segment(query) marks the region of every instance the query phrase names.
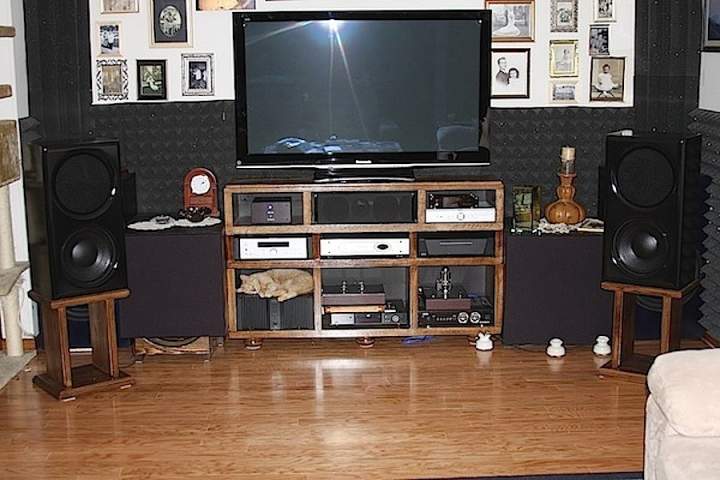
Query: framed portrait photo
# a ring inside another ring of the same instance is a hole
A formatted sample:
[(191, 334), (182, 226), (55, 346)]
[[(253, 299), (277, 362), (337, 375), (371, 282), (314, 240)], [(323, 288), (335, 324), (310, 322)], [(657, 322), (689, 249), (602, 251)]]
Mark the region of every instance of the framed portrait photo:
[(577, 97), (577, 82), (561, 81), (550, 82), (550, 103), (557, 104), (574, 104), (578, 102)]
[(98, 29), (97, 31), (99, 47), (99, 55), (104, 56), (121, 56), (120, 45), (120, 22), (102, 22), (98, 24)]
[(197, 0), (197, 5), (196, 7), (198, 11), (230, 10), (254, 10), (256, 7), (256, 0)]
[(128, 72), (126, 59), (98, 59), (96, 65), (96, 75), (97, 97), (98, 101), (116, 101), (127, 100), (128, 96)]
[(590, 102), (624, 102), (625, 65), (625, 57), (597, 57), (591, 59), (591, 71)]
[(589, 41), (589, 52), (591, 56), (606, 56), (610, 54), (609, 43), (609, 26), (602, 24), (590, 26)]
[(492, 49), (491, 71), (492, 93), (491, 98), (530, 98), (530, 49)]
[(137, 96), (138, 100), (167, 100), (166, 60), (137, 60), (137, 81), (138, 89)]
[(550, 77), (574, 77), (578, 76), (579, 67), (578, 50), (578, 40), (550, 40)]
[(551, 32), (578, 32), (578, 0), (551, 0)]
[(535, 0), (517, 0), (513, 1), (501, 0), (486, 0), (486, 8), (492, 9), (492, 42), (529, 42), (534, 41), (535, 31)]
[(704, 11), (703, 49), (709, 51), (720, 51), (720, 0), (705, 0)]
[(139, 0), (101, 0), (101, 13), (104, 14), (129, 13), (137, 13), (139, 10)]
[(615, 2), (617, 0), (594, 0), (594, 21), (598, 23), (607, 23), (616, 21)]
[(182, 54), (181, 58), (182, 62), (182, 96), (209, 96), (214, 95), (214, 77), (213, 54)]
[(160, 47), (165, 46), (170, 47), (191, 46), (191, 12), (188, 4), (189, 0), (151, 0), (151, 5), (150, 12), (152, 17), (150, 22), (151, 32), (151, 46), (156, 47)]

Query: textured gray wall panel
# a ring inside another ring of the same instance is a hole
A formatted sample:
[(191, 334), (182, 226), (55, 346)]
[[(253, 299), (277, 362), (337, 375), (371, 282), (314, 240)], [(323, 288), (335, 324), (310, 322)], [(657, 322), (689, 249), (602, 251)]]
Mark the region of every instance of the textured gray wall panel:
[(696, 110), (691, 114), (692, 120), (690, 130), (703, 135), (702, 173), (708, 176), (712, 182), (707, 189), (709, 195), (706, 215), (707, 223), (704, 230), (707, 236), (704, 243), (706, 249), (705, 258), (705, 263), (702, 269), (702, 279), (703, 291), (701, 295), (704, 303), (701, 309), (703, 316), (700, 323), (716, 337), (720, 339), (720, 112), (714, 112), (703, 110)]

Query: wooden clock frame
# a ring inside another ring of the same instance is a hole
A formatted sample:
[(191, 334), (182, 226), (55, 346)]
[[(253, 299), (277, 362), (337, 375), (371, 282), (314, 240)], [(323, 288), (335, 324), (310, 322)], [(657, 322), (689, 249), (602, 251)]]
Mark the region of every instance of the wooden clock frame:
[[(184, 200), (183, 203), (185, 209), (192, 207), (206, 207), (210, 209), (212, 216), (219, 216), (218, 204), (217, 181), (215, 176), (209, 169), (201, 167), (196, 167), (187, 172), (184, 178), (183, 187)], [(199, 175), (205, 175), (209, 178), (210, 184), (210, 189), (205, 194), (199, 195), (192, 193), (191, 184), (192, 179)]]

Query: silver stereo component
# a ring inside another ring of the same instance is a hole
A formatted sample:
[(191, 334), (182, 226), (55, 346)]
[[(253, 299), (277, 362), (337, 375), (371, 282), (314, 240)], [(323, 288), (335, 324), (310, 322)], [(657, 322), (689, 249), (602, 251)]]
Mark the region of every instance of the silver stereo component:
[(239, 258), (243, 260), (286, 259), (308, 259), (308, 241), (307, 237), (265, 237), (261, 238), (239, 238)]
[(342, 257), (365, 256), (408, 256), (410, 252), (410, 243), (408, 238), (390, 238), (331, 238), (321, 239), (320, 244), (320, 254), (324, 257)]
[(426, 223), (483, 223), (496, 221), (496, 211), (495, 207), (481, 207), (477, 208), (436, 208), (426, 210)]

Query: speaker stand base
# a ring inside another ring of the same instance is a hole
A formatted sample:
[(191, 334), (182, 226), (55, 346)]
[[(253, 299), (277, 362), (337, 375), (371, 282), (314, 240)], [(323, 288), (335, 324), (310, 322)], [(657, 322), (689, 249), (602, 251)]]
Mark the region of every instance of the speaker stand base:
[(654, 356), (637, 354), (634, 350), (635, 338), (635, 312), (637, 295), (653, 296), (662, 298), (661, 336), (659, 354), (665, 353), (679, 349), (681, 336), (683, 298), (695, 289), (699, 282), (695, 281), (682, 290), (671, 290), (620, 283), (602, 282), (602, 289), (613, 291), (614, 299), (612, 337), (612, 356), (610, 361), (601, 368), (599, 374), (601, 378), (612, 377), (635, 382), (644, 383), (647, 374), (654, 360)]
[[(53, 300), (47, 299), (34, 291), (29, 292), (29, 297), (39, 304), (41, 309), (47, 368), (46, 373), (33, 377), (33, 383), (57, 399), (65, 401), (82, 394), (112, 388), (128, 388), (136, 382), (119, 368), (116, 332), (115, 307), (115, 300), (129, 296), (129, 290), (123, 289), (88, 295)], [(68, 307), (88, 304), (92, 351), (92, 364), (72, 368), (71, 361), (66, 311)]]
[(113, 378), (103, 372), (92, 365), (84, 366), (72, 368), (73, 387), (67, 388), (57, 382), (49, 374), (42, 374), (38, 375), (33, 378), (33, 384), (40, 388), (59, 400), (65, 401), (73, 399), (77, 396), (84, 393), (128, 388), (135, 384), (135, 380), (127, 374), (121, 371), (118, 377)]

